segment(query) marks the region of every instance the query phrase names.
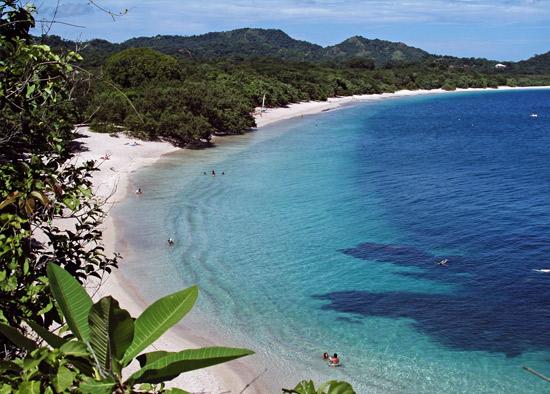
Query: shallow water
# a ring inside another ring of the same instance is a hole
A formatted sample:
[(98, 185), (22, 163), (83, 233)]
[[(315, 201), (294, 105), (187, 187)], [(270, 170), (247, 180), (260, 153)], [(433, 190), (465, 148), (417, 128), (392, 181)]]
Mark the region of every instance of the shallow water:
[[(144, 190), (143, 196), (130, 198), (114, 212), (125, 228), (121, 235), (132, 253), (122, 265), (123, 272), (138, 284), (148, 300), (197, 282), (201, 289), (200, 301), (189, 319), (204, 335), (219, 338), (226, 345), (249, 346), (258, 353), (250, 363), (258, 373), (268, 369), (262, 379), (274, 389), (310, 377), (319, 380), (340, 378), (352, 381), (359, 393), (541, 393), (549, 386), (521, 369), (524, 364), (550, 374), (550, 275), (534, 271), (550, 267), (550, 91), (528, 91), (465, 93), (410, 97), (363, 104), (272, 125), (250, 135), (226, 139), (219, 148), (173, 155), (138, 173), (132, 180)], [(344, 367), (328, 368), (319, 358), (324, 351), (340, 353)], [(167, 249), (164, 241), (171, 236), (176, 239), (176, 246)], [(435, 264), (444, 258), (450, 260), (446, 268)], [(202, 175), (216, 169), (218, 176)]]

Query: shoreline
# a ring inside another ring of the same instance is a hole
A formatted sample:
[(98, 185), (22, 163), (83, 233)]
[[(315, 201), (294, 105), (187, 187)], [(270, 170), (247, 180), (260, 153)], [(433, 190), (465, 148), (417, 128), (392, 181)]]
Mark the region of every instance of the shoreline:
[(550, 89), (550, 86), (517, 87), (503, 86), (496, 88), (472, 88), (464, 89), (458, 88), (452, 91), (447, 91), (442, 89), (422, 90), (402, 90), (392, 93), (370, 94), (347, 96), (343, 96), (330, 98), (325, 101), (310, 101), (290, 104), (286, 107), (268, 108), (262, 114), (260, 107), (256, 108), (255, 117), (257, 125), (256, 130), (271, 124), (281, 121), (308, 115), (312, 115), (331, 110), (340, 108), (347, 105), (375, 101), (405, 97), (440, 94), (466, 93), (470, 92), (493, 91), (528, 90), (539, 90)]
[[(108, 199), (107, 208), (107, 215), (102, 225), (104, 250), (109, 255), (116, 251), (123, 252), (126, 247), (117, 240), (117, 222), (109, 210), (116, 204), (124, 201), (129, 195), (132, 184), (132, 174), (142, 167), (152, 165), (165, 155), (183, 150), (164, 142), (149, 142), (139, 141), (134, 145), (134, 140), (125, 136), (113, 137), (107, 134), (94, 133), (85, 128), (78, 128), (85, 138), (77, 139), (89, 149), (79, 154), (78, 160), (101, 160), (106, 154), (110, 154), (110, 158), (101, 162), (100, 169), (93, 177), (95, 193), (100, 199)], [(284, 108), (271, 108), (255, 116), (257, 124), (256, 130), (271, 124), (297, 117), (316, 114), (353, 104), (401, 97), (460, 92), (550, 89), (550, 85), (540, 87), (509, 87), (469, 89), (458, 89), (454, 91), (432, 90), (399, 91), (394, 93), (372, 94), (331, 98), (326, 101), (312, 101), (292, 104)], [(255, 373), (237, 360), (230, 363), (184, 374), (170, 382), (167, 386), (176, 386), (197, 393), (241, 392), (255, 377)], [(140, 296), (138, 288), (139, 284), (126, 277), (119, 268), (105, 280), (94, 298), (98, 298), (108, 294), (113, 295), (134, 317), (142, 312), (147, 305)], [(184, 323), (173, 328), (153, 345), (153, 349), (161, 349), (171, 351), (202, 346), (214, 345), (216, 338), (203, 338), (197, 330), (186, 326), (184, 318)], [(245, 393), (265, 392), (256, 384)], [(120, 266), (125, 264), (124, 260), (120, 260)]]
[[(129, 196), (131, 185), (131, 175), (141, 168), (152, 165), (165, 155), (183, 150), (165, 142), (154, 142), (140, 141), (121, 135), (113, 137), (108, 134), (91, 132), (87, 127), (79, 127), (77, 132), (83, 136), (76, 140), (84, 144), (87, 150), (78, 154), (76, 161), (98, 160), (100, 170), (93, 174), (94, 195), (104, 202), (107, 214), (101, 226), (103, 233), (103, 245), (108, 256), (116, 252), (123, 252), (125, 248), (117, 239), (117, 223), (110, 211), (115, 205), (124, 201)], [(234, 389), (242, 388), (247, 384), (240, 378), (247, 372), (223, 365), (186, 373), (168, 383), (168, 387), (180, 387), (195, 393), (215, 393), (230, 392)], [(137, 317), (149, 305), (141, 297), (136, 283), (125, 277), (120, 267), (125, 262), (122, 258), (118, 268), (104, 280), (98, 290), (95, 283), (91, 283), (88, 290), (93, 293), (94, 300), (110, 295), (117, 299), (123, 308), (127, 309), (133, 317)], [(211, 345), (210, 341), (183, 330), (181, 326), (176, 325), (154, 343), (147, 351), (160, 350), (174, 351)], [(138, 364), (132, 364), (127, 368), (131, 373), (138, 369)], [(110, 157), (106, 161), (100, 158)]]

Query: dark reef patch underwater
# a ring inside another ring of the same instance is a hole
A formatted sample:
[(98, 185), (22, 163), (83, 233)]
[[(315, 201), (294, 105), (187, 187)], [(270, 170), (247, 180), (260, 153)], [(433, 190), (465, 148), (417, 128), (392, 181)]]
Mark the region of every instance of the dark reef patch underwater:
[[(412, 246), (363, 243), (354, 248), (342, 250), (345, 254), (371, 262), (384, 262), (421, 268), (422, 272), (404, 272), (400, 274), (460, 285), (455, 292), (449, 293), (424, 294), (405, 291), (401, 292), (394, 291), (378, 293), (356, 290), (333, 292), (313, 297), (330, 302), (322, 308), (358, 315), (413, 319), (416, 328), (436, 338), (444, 344), (463, 350), (478, 350), (504, 353), (508, 356), (516, 356), (527, 350), (550, 347), (550, 332), (548, 328), (550, 320), (550, 294), (547, 290), (550, 280), (527, 266), (524, 279), (504, 277), (496, 270), (461, 256), (436, 256)], [(550, 252), (550, 243), (541, 241), (540, 246), (545, 246), (546, 253)], [(444, 258), (449, 261), (447, 266), (441, 266), (436, 263)], [(519, 240), (512, 244), (521, 249)], [(535, 268), (539, 265), (529, 264)]]

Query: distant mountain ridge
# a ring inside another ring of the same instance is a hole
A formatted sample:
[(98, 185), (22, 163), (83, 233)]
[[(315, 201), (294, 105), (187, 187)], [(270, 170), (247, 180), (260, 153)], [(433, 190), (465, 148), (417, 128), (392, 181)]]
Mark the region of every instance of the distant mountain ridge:
[(428, 52), (404, 44), (376, 39), (372, 40), (359, 36), (352, 37), (337, 45), (325, 47), (304, 41), (294, 39), (280, 29), (261, 29), (245, 28), (224, 32), (216, 32), (192, 36), (162, 36), (133, 38), (121, 44), (125, 47), (150, 47), (169, 54), (204, 59), (211, 59), (221, 57), (235, 57), (244, 58), (267, 57), (295, 61), (344, 61), (354, 58), (372, 59), (378, 65), (382, 65), (391, 61), (414, 62), (431, 56)]
[[(84, 52), (101, 53), (107, 55), (127, 48), (148, 47), (170, 55), (182, 58), (200, 59), (237, 58), (245, 59), (260, 58), (275, 58), (289, 61), (324, 62), (340, 62), (352, 59), (372, 59), (376, 65), (380, 66), (392, 61), (409, 62), (415, 62), (432, 56), (428, 52), (404, 44), (377, 39), (369, 39), (359, 36), (352, 37), (339, 44), (325, 47), (305, 41), (294, 39), (280, 29), (243, 28), (224, 32), (215, 32), (191, 36), (165, 35), (159, 35), (151, 37), (138, 37), (130, 39), (119, 44), (110, 43), (104, 40), (96, 39), (86, 42)], [(54, 36), (45, 38), (48, 44), (69, 49), (74, 43)]]
[[(379, 67), (391, 63), (419, 63), (426, 60), (445, 60), (450, 63), (462, 64), (462, 60), (472, 63), (472, 59), (462, 59), (457, 57), (433, 55), (424, 50), (398, 42), (367, 38), (360, 36), (351, 37), (336, 45), (324, 47), (305, 41), (294, 39), (280, 29), (243, 28), (229, 31), (208, 33), (194, 36), (162, 35), (151, 37), (137, 37), (118, 44), (99, 39), (89, 41), (84, 44), (83, 54), (91, 60), (91, 65), (99, 65), (111, 54), (129, 48), (148, 47), (179, 58), (188, 58), (197, 60), (236, 59), (273, 58), (287, 61), (306, 62), (325, 62), (340, 63), (360, 59), (372, 61)], [(536, 72), (540, 70), (550, 70), (550, 52), (521, 62), (506, 62), (511, 68), (528, 72)], [(75, 43), (52, 35), (42, 39), (48, 44), (56, 48), (74, 49)], [(476, 59), (486, 63), (487, 67), (492, 67), (498, 62), (482, 59)]]
[(245, 28), (224, 32), (214, 32), (201, 35), (189, 36), (162, 36), (133, 38), (121, 44), (125, 47), (149, 47), (168, 54), (201, 59), (212, 59), (220, 57), (239, 57), (243, 58), (270, 57), (288, 60), (314, 60), (314, 54), (323, 49), (321, 46), (304, 41), (295, 40), (279, 29), (257, 29)]

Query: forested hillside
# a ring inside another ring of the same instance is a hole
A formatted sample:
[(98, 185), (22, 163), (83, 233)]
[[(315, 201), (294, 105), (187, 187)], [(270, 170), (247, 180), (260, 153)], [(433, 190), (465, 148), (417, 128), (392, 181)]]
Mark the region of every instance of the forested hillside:
[(162, 36), (133, 38), (123, 43), (123, 47), (149, 47), (170, 55), (194, 59), (212, 59), (233, 57), (247, 59), (261, 57), (270, 57), (286, 60), (303, 61), (314, 60), (318, 58), (317, 53), (322, 50), (321, 46), (303, 41), (295, 40), (279, 29), (239, 29), (226, 32), (216, 32), (193, 36)]
[[(100, 64), (90, 69), (93, 76), (91, 88), (80, 92), (79, 100), (80, 122), (90, 123), (94, 130), (108, 132), (119, 131), (121, 127), (139, 138), (168, 140), (178, 145), (201, 146), (208, 145), (212, 135), (240, 134), (248, 131), (255, 126), (253, 115), (254, 108), (260, 105), (265, 94), (265, 106), (274, 107), (307, 100), (323, 100), (335, 96), (392, 92), (402, 89), (443, 89), (496, 87), (500, 85), (524, 86), (550, 84), (550, 75), (524, 75), (497, 70), (470, 59), (461, 64), (457, 58), (430, 58), (416, 64), (389, 64), (383, 67), (374, 67), (373, 61), (352, 60), (331, 65), (315, 63), (283, 61), (269, 58), (245, 60), (232, 58), (215, 61), (176, 58), (148, 48), (129, 48), (107, 57), (109, 53), (101, 53), (86, 64)], [(486, 72), (477, 71), (484, 68)]]
[(141, 138), (169, 140), (178, 145), (201, 146), (208, 145), (212, 135), (241, 134), (256, 126), (252, 113), (265, 95), (266, 105), (273, 107), (306, 100), (324, 100), (333, 96), (392, 92), (402, 89), (443, 89), (496, 87), (500, 85), (522, 86), (550, 85), (550, 54), (540, 55), (519, 63), (507, 62), (504, 68), (494, 68), (498, 62), (485, 59), (432, 55), (423, 50), (398, 43), (355, 36), (337, 45), (324, 48), (318, 45), (293, 39), (279, 29), (241, 29), (233, 31), (186, 37), (178, 36), (139, 37), (117, 44), (98, 39), (79, 44), (52, 36), (36, 38), (58, 50), (65, 51), (77, 49), (84, 58), (77, 66), (91, 75), (90, 89), (78, 89), (79, 122), (91, 123), (92, 129), (109, 132), (124, 129)]
[(381, 66), (392, 62), (417, 63), (434, 56), (423, 50), (405, 45), (404, 43), (397, 43), (376, 39), (370, 40), (360, 36), (356, 36), (348, 39), (339, 44), (322, 49), (320, 55), (320, 60), (331, 61), (345, 61), (351, 58), (357, 58), (372, 59), (376, 65)]
[(543, 53), (545, 54), (536, 55), (527, 60), (518, 62), (514, 66), (514, 71), (532, 74), (546, 73), (550, 74), (550, 52)]
[[(246, 59), (263, 58), (273, 58), (291, 61), (321, 62), (322, 63), (347, 61), (354, 58), (371, 59), (379, 66), (394, 62), (412, 63), (420, 61), (432, 55), (420, 49), (408, 46), (403, 43), (396, 43), (377, 39), (373, 40), (358, 36), (350, 38), (339, 44), (324, 48), (318, 45), (294, 39), (279, 29), (258, 29), (246, 28), (223, 32), (216, 32), (193, 36), (183, 36), (161, 35), (150, 37), (139, 37), (131, 39), (119, 44), (113, 44), (103, 40), (93, 40), (81, 45), (83, 54), (92, 64), (98, 57), (125, 49), (147, 47), (172, 56), (183, 59), (206, 60), (217, 60), (221, 58)], [(45, 43), (56, 48), (73, 49), (78, 45), (70, 41), (65, 41), (53, 36), (44, 37)]]
[[(298, 62), (311, 62), (323, 64), (335, 64), (361, 62), (365, 64), (372, 63), (377, 67), (394, 67), (400, 65), (426, 63), (435, 61), (442, 65), (458, 68), (472, 68), (478, 71), (491, 72), (499, 61), (479, 58), (461, 58), (449, 56), (434, 55), (420, 49), (402, 43), (354, 36), (336, 45), (325, 47), (292, 38), (279, 29), (260, 29), (246, 28), (223, 32), (216, 32), (193, 36), (160, 35), (152, 37), (142, 37), (134, 38), (118, 44), (99, 39), (78, 43), (51, 36), (41, 37), (41, 41), (55, 49), (70, 50), (78, 48), (84, 59), (84, 64), (88, 66), (99, 66), (113, 53), (130, 48), (150, 48), (183, 60), (206, 61), (217, 61), (221, 59), (246, 60), (261, 58), (270, 58)], [(550, 57), (546, 53), (521, 62), (505, 62), (509, 67), (508, 71), (519, 73), (534, 73), (547, 72), (550, 68)]]

